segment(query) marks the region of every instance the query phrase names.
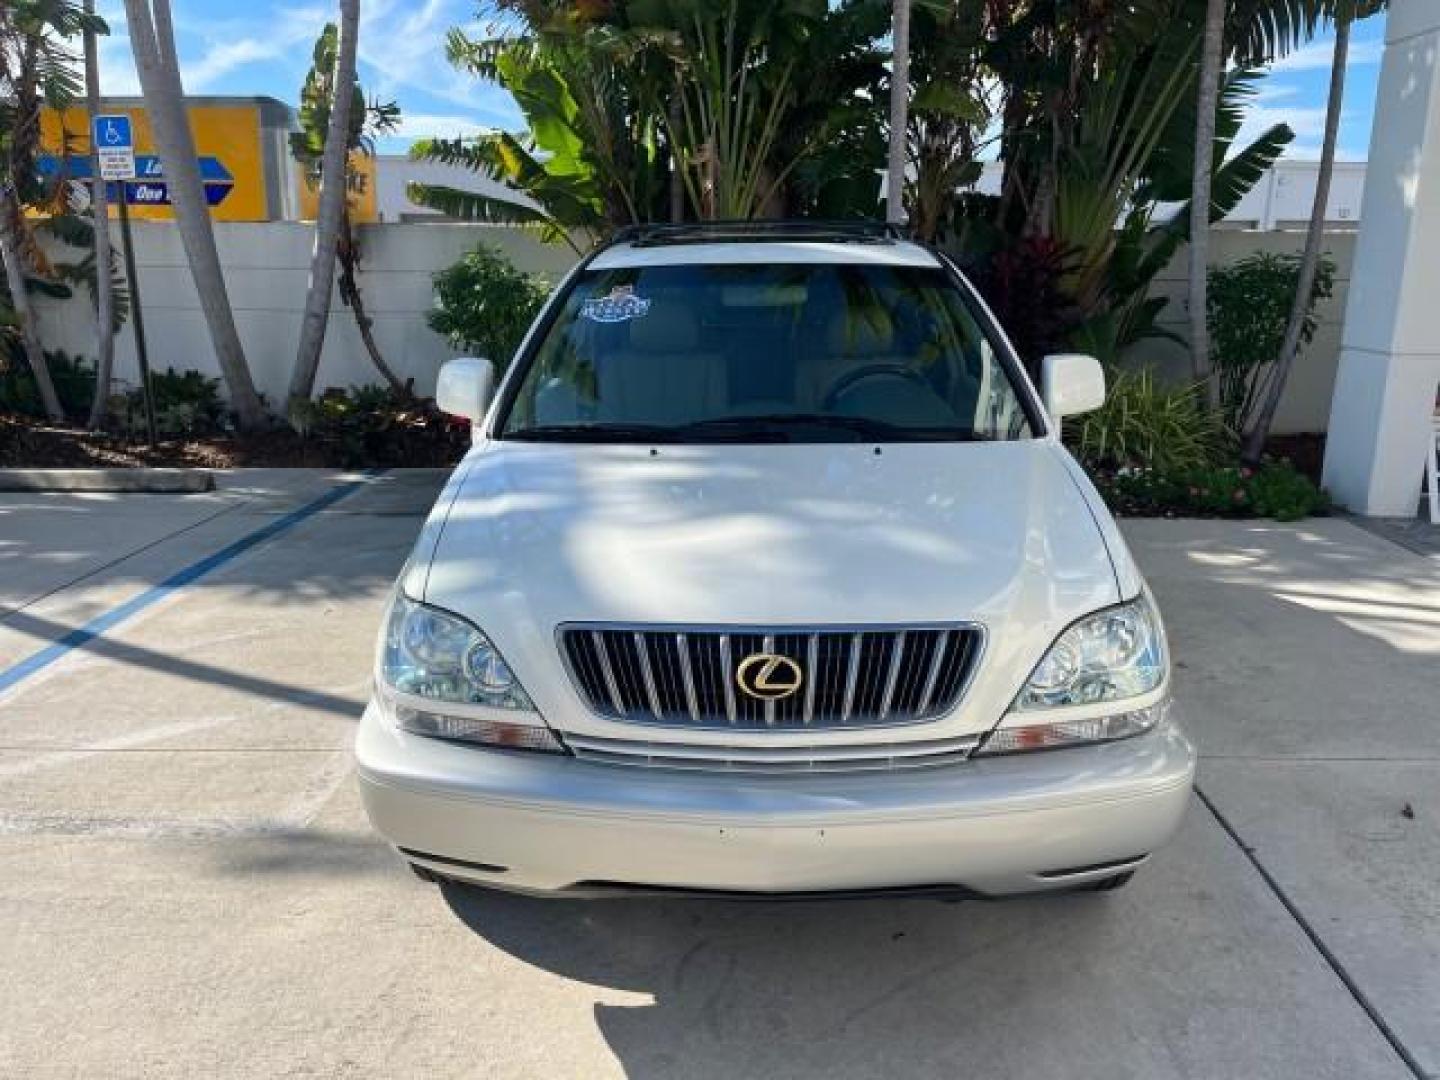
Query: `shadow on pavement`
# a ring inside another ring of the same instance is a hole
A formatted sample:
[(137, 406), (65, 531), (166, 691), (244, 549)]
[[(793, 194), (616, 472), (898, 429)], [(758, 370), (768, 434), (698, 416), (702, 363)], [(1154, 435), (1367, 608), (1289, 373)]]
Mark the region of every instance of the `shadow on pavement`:
[[(442, 888), (449, 907), (474, 932), (517, 958), (568, 979), (622, 991), (653, 995), (652, 1005), (596, 1005), (596, 1024), (631, 1078), (709, 1077), (982, 1075), (971, 1041), (979, 1028), (1007, 1027), (1034, 1011), (1031, 988), (1064, 1000), (1069, 983), (1083, 999), (1084, 965), (1073, 958), (1102, 955), (1108, 931), (1121, 917), (1105, 897), (1057, 897), (1018, 901), (949, 903), (931, 899), (804, 901), (793, 902), (625, 899), (588, 901), (533, 899), (448, 883)], [(1007, 1022), (1007, 1000), (1018, 994), (1032, 1005)], [(997, 1031), (986, 1031), (986, 1067), (1004, 1064), (994, 1056)]]
[[(365, 698), (347, 698), (197, 661), (135, 645), (122, 643), (102, 636), (87, 638), (79, 648), (90, 654), (121, 663), (165, 673), (183, 679), (225, 687), (269, 701), (276, 701), (323, 711), (351, 720), (358, 720), (365, 707)], [(59, 641), (74, 632), (74, 628), (20, 612), (13, 612), (9, 619), (9, 625), (45, 643)]]

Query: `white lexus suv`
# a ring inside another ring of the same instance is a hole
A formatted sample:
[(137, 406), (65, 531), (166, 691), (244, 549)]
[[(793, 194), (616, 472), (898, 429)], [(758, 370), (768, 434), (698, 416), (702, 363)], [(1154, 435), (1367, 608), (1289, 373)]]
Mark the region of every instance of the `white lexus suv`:
[(1038, 394), (985, 305), (945, 256), (880, 227), (791, 224), (638, 227), (584, 260), (555, 291), (492, 400), (489, 363), (456, 359), (440, 372), (440, 407), (475, 421), (474, 445), (443, 490), (399, 579), (381, 632), (373, 698), (357, 735), (358, 774), (370, 820), (421, 876), (545, 894), (594, 895), (641, 891), (753, 895), (948, 890), (984, 895), (1118, 886), (1176, 831), (1189, 798), (1195, 756), (1174, 715), (1167, 641), (1152, 598), (1104, 504), (1059, 440), (1059, 419), (1101, 404), (1104, 375), (1091, 357), (1047, 356)]

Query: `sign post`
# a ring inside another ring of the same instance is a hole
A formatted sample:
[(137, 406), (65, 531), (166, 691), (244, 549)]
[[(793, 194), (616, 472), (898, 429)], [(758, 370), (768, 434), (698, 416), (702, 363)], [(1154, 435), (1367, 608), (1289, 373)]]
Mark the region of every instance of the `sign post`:
[[(132, 125), (129, 115), (114, 114), (93, 116), (91, 136), (103, 181), (116, 181), (119, 190), (118, 207), (124, 260), (130, 295), (131, 315), (143, 396), (148, 442), (153, 446), (156, 441), (156, 428), (147, 349), (143, 321), (143, 313), (128, 210), (129, 200), (128, 182), (136, 178), (136, 166)], [(99, 272), (108, 272), (108, 268), (99, 268)]]

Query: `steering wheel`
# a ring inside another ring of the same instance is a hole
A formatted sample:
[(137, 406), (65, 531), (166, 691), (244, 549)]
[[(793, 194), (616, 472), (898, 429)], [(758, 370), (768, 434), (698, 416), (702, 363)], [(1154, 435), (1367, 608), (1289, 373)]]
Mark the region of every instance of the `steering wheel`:
[(869, 379), (884, 378), (903, 380), (923, 388), (933, 394), (933, 390), (924, 373), (910, 366), (899, 363), (877, 363), (856, 368), (844, 373), (834, 380), (823, 396), (822, 407), (825, 411), (833, 411), (840, 395), (858, 383)]

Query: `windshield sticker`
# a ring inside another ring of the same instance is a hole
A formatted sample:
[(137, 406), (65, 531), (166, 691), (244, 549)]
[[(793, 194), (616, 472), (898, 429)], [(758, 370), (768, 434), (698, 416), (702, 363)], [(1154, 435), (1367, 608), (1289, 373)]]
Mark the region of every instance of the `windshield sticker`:
[(583, 302), (579, 317), (600, 323), (619, 323), (647, 315), (652, 300), (635, 294), (633, 284), (613, 287), (608, 296), (588, 299)]

